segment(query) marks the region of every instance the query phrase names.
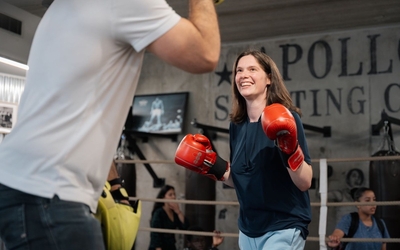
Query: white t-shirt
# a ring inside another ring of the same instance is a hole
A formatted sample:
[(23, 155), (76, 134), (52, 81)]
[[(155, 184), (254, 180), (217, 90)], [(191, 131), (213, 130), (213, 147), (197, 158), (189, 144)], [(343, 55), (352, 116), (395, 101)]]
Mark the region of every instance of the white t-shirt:
[(0, 145), (0, 183), (26, 193), (48, 198), (58, 195), (60, 199), (85, 203), (94, 211), (109, 170), (135, 91), (141, 70), (145, 47), (173, 27), (180, 20), (180, 16), (163, 0), (55, 0), (50, 7), (41, 21), (36, 32), (30, 52), (28, 64), (30, 68), (27, 74), (26, 86), (21, 98), (16, 126)]

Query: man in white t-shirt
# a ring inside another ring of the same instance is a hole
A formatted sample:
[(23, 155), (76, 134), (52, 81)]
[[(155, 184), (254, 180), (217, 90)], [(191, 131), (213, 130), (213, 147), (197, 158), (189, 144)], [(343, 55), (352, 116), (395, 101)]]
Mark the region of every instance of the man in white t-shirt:
[(190, 73), (203, 73), (215, 70), (220, 54), (220, 37), (216, 12), (213, 0), (189, 0), (189, 18), (182, 18), (163, 0), (55, 0), (50, 6), (37, 28), (28, 60), (29, 70), (27, 74), (25, 89), (19, 107), (18, 122), (11, 133), (0, 143), (0, 237), (9, 249), (27, 248), (32, 249), (104, 249), (99, 222), (93, 218), (90, 212), (96, 211), (97, 202), (103, 188), (123, 126), (137, 86), (145, 49), (166, 62)]

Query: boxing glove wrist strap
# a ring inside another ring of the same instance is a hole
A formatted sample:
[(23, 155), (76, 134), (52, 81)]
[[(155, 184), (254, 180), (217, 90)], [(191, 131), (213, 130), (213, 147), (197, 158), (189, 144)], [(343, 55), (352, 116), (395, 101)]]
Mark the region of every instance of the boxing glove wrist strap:
[(107, 181), (109, 182), (111, 186), (118, 185), (118, 184), (122, 186), (123, 182), (121, 179), (121, 178), (118, 177), (114, 179)]
[(297, 144), (296, 150), (291, 154), (290, 155), (285, 153), (280, 150), (279, 151), (283, 162), (286, 167), (291, 169), (292, 171), (296, 171), (302, 164), (304, 160), (304, 155), (302, 151), (300, 146)]
[(225, 173), (227, 170), (227, 161), (223, 160), (221, 157), (217, 156), (217, 158), (214, 164), (210, 169), (208, 172), (208, 174), (211, 174), (215, 176), (217, 180), (223, 181), (223, 177)]
[(118, 189), (111, 191), (110, 192), (114, 200), (118, 202), (119, 201), (124, 200), (129, 201), (129, 196), (125, 188), (123, 187), (119, 187)]

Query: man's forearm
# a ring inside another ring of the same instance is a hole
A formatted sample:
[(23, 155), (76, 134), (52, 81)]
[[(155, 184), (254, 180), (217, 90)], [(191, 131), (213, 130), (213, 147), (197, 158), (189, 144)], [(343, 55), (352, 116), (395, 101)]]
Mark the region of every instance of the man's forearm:
[(114, 179), (119, 178), (119, 175), (115, 165), (114, 161), (112, 161), (109, 172), (107, 180), (109, 181)]

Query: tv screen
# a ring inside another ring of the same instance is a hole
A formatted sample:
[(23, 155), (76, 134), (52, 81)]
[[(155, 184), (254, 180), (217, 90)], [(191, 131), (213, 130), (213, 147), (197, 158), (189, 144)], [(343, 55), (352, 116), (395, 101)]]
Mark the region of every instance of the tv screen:
[(178, 93), (153, 94), (147, 95), (135, 95), (132, 106), (125, 125), (125, 131), (134, 132), (160, 134), (179, 134), (182, 130), (188, 96), (188, 92), (182, 92)]

